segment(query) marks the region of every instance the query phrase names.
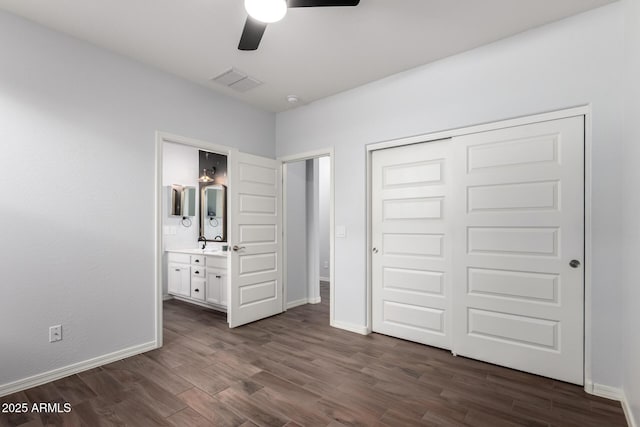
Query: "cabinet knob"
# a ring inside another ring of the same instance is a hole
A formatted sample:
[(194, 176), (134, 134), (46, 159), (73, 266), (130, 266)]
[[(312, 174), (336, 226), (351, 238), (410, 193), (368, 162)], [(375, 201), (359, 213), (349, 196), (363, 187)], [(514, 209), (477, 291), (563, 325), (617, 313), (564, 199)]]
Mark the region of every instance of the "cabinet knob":
[(180, 272), (182, 270), (178, 269), (175, 269), (176, 272)]
[(199, 289), (194, 289), (194, 292), (199, 292)]
[(221, 276), (219, 275), (214, 276), (217, 278), (221, 278)]
[(199, 270), (198, 272), (196, 269), (195, 274), (199, 274)]
[(197, 259), (193, 262), (198, 263), (201, 261), (198, 259)]

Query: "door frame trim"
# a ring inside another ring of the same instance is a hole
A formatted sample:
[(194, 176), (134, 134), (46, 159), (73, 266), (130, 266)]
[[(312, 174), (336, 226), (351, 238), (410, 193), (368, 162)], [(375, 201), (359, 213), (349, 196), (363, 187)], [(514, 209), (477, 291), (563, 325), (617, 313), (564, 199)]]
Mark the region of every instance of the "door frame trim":
[[(163, 282), (164, 275), (163, 260), (164, 253), (162, 205), (163, 179), (163, 144), (166, 142), (189, 146), (200, 150), (204, 150), (228, 156), (228, 163), (230, 163), (229, 159), (237, 149), (230, 147), (188, 137), (174, 134), (162, 131), (156, 131), (155, 138), (155, 156), (154, 201), (155, 211), (154, 215), (155, 233), (155, 255), (154, 259), (155, 267), (155, 335), (155, 348), (159, 348), (163, 346)], [(227, 242), (229, 242), (231, 237), (230, 230), (227, 233)], [(228, 168), (227, 176), (230, 184), (231, 175)]]
[(281, 162), (283, 167), (282, 178), (283, 199), (282, 197), (283, 221), (282, 227), (283, 235), (283, 280), (284, 284), (283, 307), (283, 311), (286, 311), (287, 279), (287, 256), (286, 233), (287, 224), (286, 211), (286, 181), (287, 177), (286, 170), (286, 164), (301, 161), (316, 159), (322, 157), (329, 157), (330, 161), (330, 185), (329, 208), (329, 257), (330, 305), (330, 326), (341, 328), (341, 326), (337, 325), (334, 318), (335, 294), (335, 272), (334, 268), (335, 262), (335, 163), (335, 156), (334, 147), (330, 146), (325, 148), (276, 158)]
[(372, 261), (371, 256), (372, 234), (372, 190), (371, 186), (372, 172), (372, 155), (374, 151), (413, 144), (440, 140), (470, 134), (578, 116), (584, 116), (584, 242), (584, 346), (583, 350), (584, 358), (584, 390), (589, 393), (593, 393), (592, 379), (592, 245), (592, 104), (587, 104), (567, 108), (472, 125), (464, 127), (371, 143), (365, 146), (366, 178), (365, 204), (366, 208), (366, 244), (365, 248), (366, 268), (366, 333), (372, 333)]

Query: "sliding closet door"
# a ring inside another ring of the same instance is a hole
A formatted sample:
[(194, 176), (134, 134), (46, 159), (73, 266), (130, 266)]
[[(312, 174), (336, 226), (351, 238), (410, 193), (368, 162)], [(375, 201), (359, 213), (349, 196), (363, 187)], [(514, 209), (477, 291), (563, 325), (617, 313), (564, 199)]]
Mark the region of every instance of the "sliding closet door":
[(583, 384), (584, 307), (584, 122), (581, 116), (455, 137), (451, 140), (422, 143), (372, 152), (372, 325), (374, 331), (451, 350), (457, 354), (577, 384)]
[(451, 255), (450, 204), (451, 181), (450, 142), (445, 140), (376, 151), (372, 154), (372, 325), (374, 331), (442, 348), (450, 348), (451, 331), (450, 312)]
[(453, 217), (456, 229), (454, 244), (453, 329), (454, 351), (461, 355), (578, 384), (583, 384), (583, 334), (584, 280), (582, 267), (584, 246), (584, 124), (582, 116), (457, 137), (451, 142), (454, 151), (453, 190), (458, 196)]

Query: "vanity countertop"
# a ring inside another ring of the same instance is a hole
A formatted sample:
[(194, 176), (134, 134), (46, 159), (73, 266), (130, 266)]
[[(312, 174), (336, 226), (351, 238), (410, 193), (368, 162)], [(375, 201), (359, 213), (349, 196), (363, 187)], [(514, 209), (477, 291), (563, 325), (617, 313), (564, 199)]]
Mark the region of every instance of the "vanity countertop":
[(195, 255), (215, 256), (222, 257), (227, 257), (229, 253), (228, 251), (215, 250), (207, 249), (198, 249), (192, 248), (194, 249), (167, 249), (166, 252), (181, 253)]

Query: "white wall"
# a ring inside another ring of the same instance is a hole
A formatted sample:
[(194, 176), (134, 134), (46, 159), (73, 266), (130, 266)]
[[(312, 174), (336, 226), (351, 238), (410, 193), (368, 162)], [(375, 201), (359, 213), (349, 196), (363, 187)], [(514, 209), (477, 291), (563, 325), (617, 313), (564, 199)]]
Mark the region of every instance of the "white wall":
[(318, 160), (319, 190), (319, 270), (321, 279), (328, 281), (330, 276), (330, 270), (329, 266), (330, 258), (330, 226), (329, 222), (330, 206), (330, 157), (323, 157)]
[(460, 127), (590, 103), (593, 109), (593, 265), (593, 345), (593, 381), (618, 388), (622, 383), (619, 359), (621, 340), (617, 331), (621, 322), (620, 251), (620, 155), (622, 116), (622, 97), (621, 93), (623, 24), (622, 5), (617, 3), (589, 12), (351, 90), (347, 92), (277, 115), (277, 156), (292, 155), (332, 145), (335, 149), (335, 224), (346, 226), (346, 238), (336, 238), (335, 293), (335, 321), (362, 327), (366, 323), (365, 254), (365, 144)]
[[(230, 146), (252, 153), (274, 157), (274, 114), (266, 113), (125, 58), (0, 11), (0, 179), (4, 191), (0, 203), (0, 258), (3, 268), (0, 304), (0, 392), (14, 381), (154, 340), (155, 182), (155, 130), (161, 130)], [(63, 324), (63, 342), (48, 343), (48, 327), (55, 324)]]
[(623, 273), (622, 277), (623, 289), (623, 350), (621, 354), (623, 358), (622, 374), (624, 391), (634, 420), (636, 426), (640, 426), (640, 334), (637, 329), (640, 324), (640, 276), (638, 272), (638, 259), (640, 252), (640, 220), (638, 214), (640, 210), (640, 193), (637, 188), (640, 183), (640, 169), (637, 164), (640, 160), (640, 129), (638, 125), (640, 114), (640, 0), (624, 0), (625, 26), (625, 69), (626, 73), (624, 90), (625, 94), (625, 117), (624, 136), (625, 144), (623, 149), (624, 165), (623, 187), (624, 195), (622, 226), (624, 231), (622, 248), (623, 260)]
[(287, 305), (299, 305), (303, 300), (305, 304), (308, 298), (307, 275), (307, 229), (306, 182), (307, 170), (305, 161), (287, 163), (286, 178), (286, 246), (287, 256), (286, 263), (287, 275), (286, 279), (287, 295)]
[[(199, 235), (199, 199), (200, 195), (198, 190), (199, 152), (197, 148), (179, 144), (164, 142), (163, 147), (163, 200), (162, 204), (163, 212), (163, 226), (172, 228), (176, 234), (168, 234), (166, 227), (163, 237), (164, 249), (196, 248)], [(196, 216), (191, 218), (192, 225), (188, 227), (182, 226), (182, 217), (170, 216), (169, 211), (171, 200), (170, 187), (173, 184), (196, 187), (196, 202)]]

